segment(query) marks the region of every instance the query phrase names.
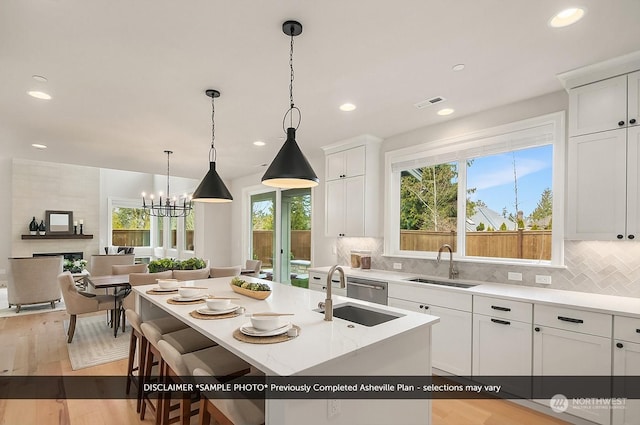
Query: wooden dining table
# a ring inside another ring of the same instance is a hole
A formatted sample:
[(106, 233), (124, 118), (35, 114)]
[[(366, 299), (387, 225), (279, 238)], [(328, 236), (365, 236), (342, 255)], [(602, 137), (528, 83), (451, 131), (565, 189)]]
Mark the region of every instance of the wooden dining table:
[[(103, 289), (108, 290), (112, 288), (114, 289), (113, 300), (114, 298), (114, 307), (112, 311), (112, 319), (111, 323), (114, 330), (114, 337), (117, 337), (118, 328), (120, 327), (120, 314), (118, 302), (118, 298), (116, 294), (119, 288), (130, 288), (129, 279), (129, 274), (122, 274), (123, 275), (86, 276), (85, 281), (96, 290)], [(124, 325), (123, 330), (124, 332)]]

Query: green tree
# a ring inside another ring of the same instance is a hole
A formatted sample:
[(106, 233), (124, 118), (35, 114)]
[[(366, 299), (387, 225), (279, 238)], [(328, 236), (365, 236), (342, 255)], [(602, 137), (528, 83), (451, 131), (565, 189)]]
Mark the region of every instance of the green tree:
[(545, 188), (541, 195), (536, 207), (533, 211), (530, 216), (531, 219), (537, 221), (546, 219), (547, 217), (551, 217), (553, 208), (552, 192), (549, 188)]
[(252, 214), (252, 226), (253, 230), (274, 230), (274, 206), (273, 202), (269, 201), (259, 201), (253, 203)]
[(149, 215), (145, 213), (143, 209), (139, 208), (127, 208), (117, 207), (119, 208), (114, 208), (112, 216), (112, 228), (115, 230), (138, 230), (142, 229), (146, 230), (150, 230), (150, 222)]
[(310, 230), (311, 226), (311, 195), (292, 196), (290, 205), (291, 209), (290, 213), (291, 215), (291, 230)]

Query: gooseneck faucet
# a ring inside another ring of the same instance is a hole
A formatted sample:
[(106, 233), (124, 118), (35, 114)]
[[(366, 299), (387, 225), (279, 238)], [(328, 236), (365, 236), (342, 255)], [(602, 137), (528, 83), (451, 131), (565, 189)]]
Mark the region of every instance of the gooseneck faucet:
[(320, 302), (319, 305), (320, 308), (324, 308), (325, 312), (324, 321), (332, 321), (333, 319), (332, 289), (332, 277), (336, 270), (339, 274), (340, 284), (340, 288), (345, 288), (345, 282), (344, 271), (339, 265), (335, 265), (331, 267), (328, 273), (327, 279), (326, 290), (326, 298), (324, 303)]
[(449, 266), (449, 279), (455, 279), (458, 275), (458, 271), (455, 269), (453, 261), (453, 252), (452, 247), (448, 244), (444, 244), (439, 248), (436, 262), (439, 263), (441, 259), (441, 255), (442, 253), (445, 249), (449, 251), (450, 255)]

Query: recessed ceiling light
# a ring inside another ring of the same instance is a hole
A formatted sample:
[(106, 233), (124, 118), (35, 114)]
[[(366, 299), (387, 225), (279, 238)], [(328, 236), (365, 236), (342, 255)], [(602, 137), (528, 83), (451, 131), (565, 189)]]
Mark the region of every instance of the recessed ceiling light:
[(465, 67), (465, 65), (463, 64), (457, 64), (452, 67), (453, 72), (454, 71), (462, 71)]
[(345, 104), (340, 105), (339, 109), (342, 111), (348, 112), (352, 111), (356, 109), (356, 106), (353, 104), (349, 103), (345, 103)]
[(38, 91), (28, 91), (27, 94), (35, 98), (43, 100), (49, 100), (53, 98), (48, 94), (44, 92)]
[(48, 148), (47, 147), (47, 146), (43, 144), (33, 143), (31, 146), (37, 149), (43, 150)]
[(258, 140), (259, 141), (255, 141), (254, 140), (253, 145), (258, 146), (265, 146), (266, 144), (265, 142)]
[(436, 113), (439, 115), (444, 116), (452, 114), (454, 111), (454, 109), (450, 108), (445, 108), (440, 110)]
[(48, 79), (46, 77), (38, 75), (33, 75), (32, 78), (36, 81), (43, 83), (49, 82), (48, 81)]
[(550, 27), (557, 28), (565, 27), (573, 24), (577, 22), (582, 19), (586, 12), (586, 9), (582, 8), (570, 8), (563, 10), (555, 15), (549, 20), (548, 24)]

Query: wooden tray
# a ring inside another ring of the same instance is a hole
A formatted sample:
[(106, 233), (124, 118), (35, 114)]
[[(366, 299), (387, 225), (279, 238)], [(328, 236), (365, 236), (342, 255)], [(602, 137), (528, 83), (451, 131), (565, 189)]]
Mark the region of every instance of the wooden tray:
[(231, 287), (234, 292), (250, 297), (256, 299), (263, 300), (269, 297), (270, 296), (272, 291), (254, 291), (239, 287), (235, 285), (231, 284), (230, 285)]

